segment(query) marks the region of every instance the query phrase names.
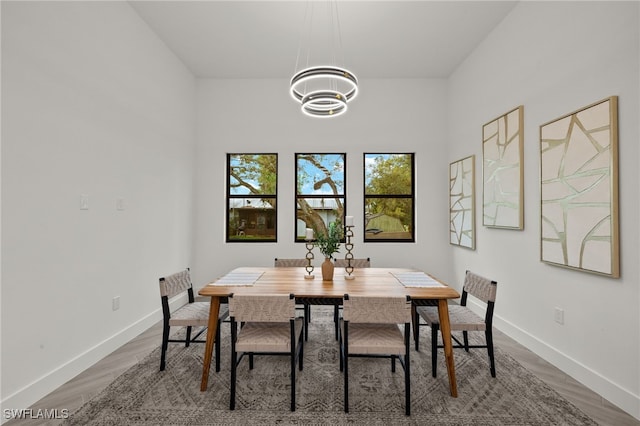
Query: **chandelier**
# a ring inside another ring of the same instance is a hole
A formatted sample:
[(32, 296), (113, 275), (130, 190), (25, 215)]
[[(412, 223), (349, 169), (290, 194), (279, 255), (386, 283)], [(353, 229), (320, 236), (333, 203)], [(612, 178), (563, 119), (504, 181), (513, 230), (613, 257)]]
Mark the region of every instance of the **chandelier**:
[(305, 67), (299, 70), (300, 59), (303, 46), (302, 31), (296, 62), (296, 71), (290, 81), (290, 93), (294, 100), (300, 103), (302, 112), (313, 117), (332, 117), (340, 115), (347, 111), (348, 103), (358, 95), (358, 82), (356, 77), (353, 73), (337, 64), (336, 51), (341, 49), (341, 33), (336, 0), (328, 2), (327, 7), (328, 34), (330, 38), (330, 65), (309, 66), (311, 54), (311, 32), (313, 24), (314, 1), (310, 0), (307, 4), (304, 23), (308, 29)]

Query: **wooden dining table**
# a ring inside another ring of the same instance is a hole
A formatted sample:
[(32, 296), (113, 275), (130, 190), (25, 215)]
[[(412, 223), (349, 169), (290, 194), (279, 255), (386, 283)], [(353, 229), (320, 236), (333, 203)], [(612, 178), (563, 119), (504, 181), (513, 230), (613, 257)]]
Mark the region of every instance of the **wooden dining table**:
[[(232, 294), (253, 294), (257, 295), (276, 294), (294, 294), (297, 302), (322, 305), (341, 305), (344, 294), (370, 296), (410, 296), (413, 310), (418, 305), (436, 305), (438, 309), (451, 396), (457, 398), (457, 389), (447, 300), (461, 297), (458, 292), (441, 281), (419, 270), (402, 268), (355, 268), (349, 280), (342, 269), (336, 268), (333, 281), (323, 281), (320, 275), (312, 279), (304, 278), (308, 274), (304, 267), (239, 267), (206, 285), (198, 292), (200, 296), (210, 297), (210, 309), (201, 384), (201, 391), (206, 391), (211, 363), (221, 301)], [(417, 333), (417, 324), (412, 329)]]

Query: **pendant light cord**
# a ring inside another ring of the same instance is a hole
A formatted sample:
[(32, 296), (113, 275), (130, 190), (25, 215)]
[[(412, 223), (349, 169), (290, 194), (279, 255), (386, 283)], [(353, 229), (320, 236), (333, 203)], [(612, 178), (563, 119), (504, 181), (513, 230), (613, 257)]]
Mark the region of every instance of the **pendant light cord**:
[[(310, 66), (311, 42), (313, 25), (314, 1), (308, 0), (305, 9), (303, 27), (307, 27), (307, 41), (304, 40), (304, 28), (300, 30), (300, 35), (294, 73), (290, 83), (290, 95), (301, 104), (302, 112), (308, 115), (316, 117), (329, 117), (343, 114), (347, 109), (347, 103), (358, 95), (358, 84), (356, 76), (348, 70), (338, 66), (338, 55), (344, 63), (344, 52), (342, 52), (342, 40), (341, 27), (338, 12), (337, 0), (330, 0), (326, 1), (327, 23), (329, 27), (326, 33), (330, 50), (328, 57), (330, 64), (325, 64)], [(307, 45), (306, 58), (306, 66), (302, 69), (300, 65), (303, 53), (303, 45), (306, 41)]]

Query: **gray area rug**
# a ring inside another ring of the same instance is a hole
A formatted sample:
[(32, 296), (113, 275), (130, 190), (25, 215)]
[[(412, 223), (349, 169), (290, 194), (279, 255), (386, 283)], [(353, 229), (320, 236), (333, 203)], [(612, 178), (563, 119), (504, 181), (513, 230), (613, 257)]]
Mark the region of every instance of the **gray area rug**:
[(309, 340), (305, 346), (304, 369), (297, 372), (297, 412), (289, 412), (289, 358), (269, 356), (256, 357), (255, 369), (249, 371), (247, 358), (239, 365), (236, 411), (229, 411), (229, 371), (230, 365), (229, 324), (222, 325), (222, 371), (216, 374), (212, 363), (208, 391), (200, 392), (200, 385), (204, 348), (203, 344), (192, 344), (188, 349), (179, 344), (171, 344), (167, 356), (167, 366), (165, 372), (159, 372), (159, 348), (119, 377), (103, 391), (71, 415), (64, 425), (240, 425), (275, 424), (388, 425), (392, 424), (447, 425), (598, 425), (594, 421), (506, 354), (496, 347), (496, 379), (490, 376), (486, 349), (475, 349), (467, 353), (459, 349), (454, 350), (459, 398), (451, 398), (443, 355), (439, 357), (438, 378), (431, 377), (430, 330), (422, 326), (420, 352), (411, 351), (412, 416), (404, 416), (404, 384), (402, 367), (397, 366), (396, 373), (391, 373), (390, 360), (361, 358), (350, 359), (350, 413), (343, 412), (343, 377), (339, 371), (338, 348), (334, 336), (332, 311), (326, 307), (312, 307)]

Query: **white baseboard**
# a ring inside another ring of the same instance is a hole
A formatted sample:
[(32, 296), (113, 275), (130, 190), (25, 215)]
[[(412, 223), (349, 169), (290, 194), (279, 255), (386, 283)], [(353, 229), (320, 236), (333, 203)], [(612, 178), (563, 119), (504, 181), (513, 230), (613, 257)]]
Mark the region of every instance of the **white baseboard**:
[[(29, 407), (65, 383), (154, 325), (163, 318), (161, 309), (157, 309), (108, 338), (75, 357), (68, 362), (60, 366), (14, 393), (3, 399), (0, 404), (1, 414), (0, 425), (9, 420), (5, 418), (4, 409), (20, 409)], [(170, 301), (171, 305), (186, 303), (187, 299), (183, 296)]]
[(584, 385), (635, 418), (640, 420), (640, 396), (632, 393), (572, 358), (552, 347), (545, 342), (530, 334), (506, 320), (494, 315), (494, 327), (505, 334)]

